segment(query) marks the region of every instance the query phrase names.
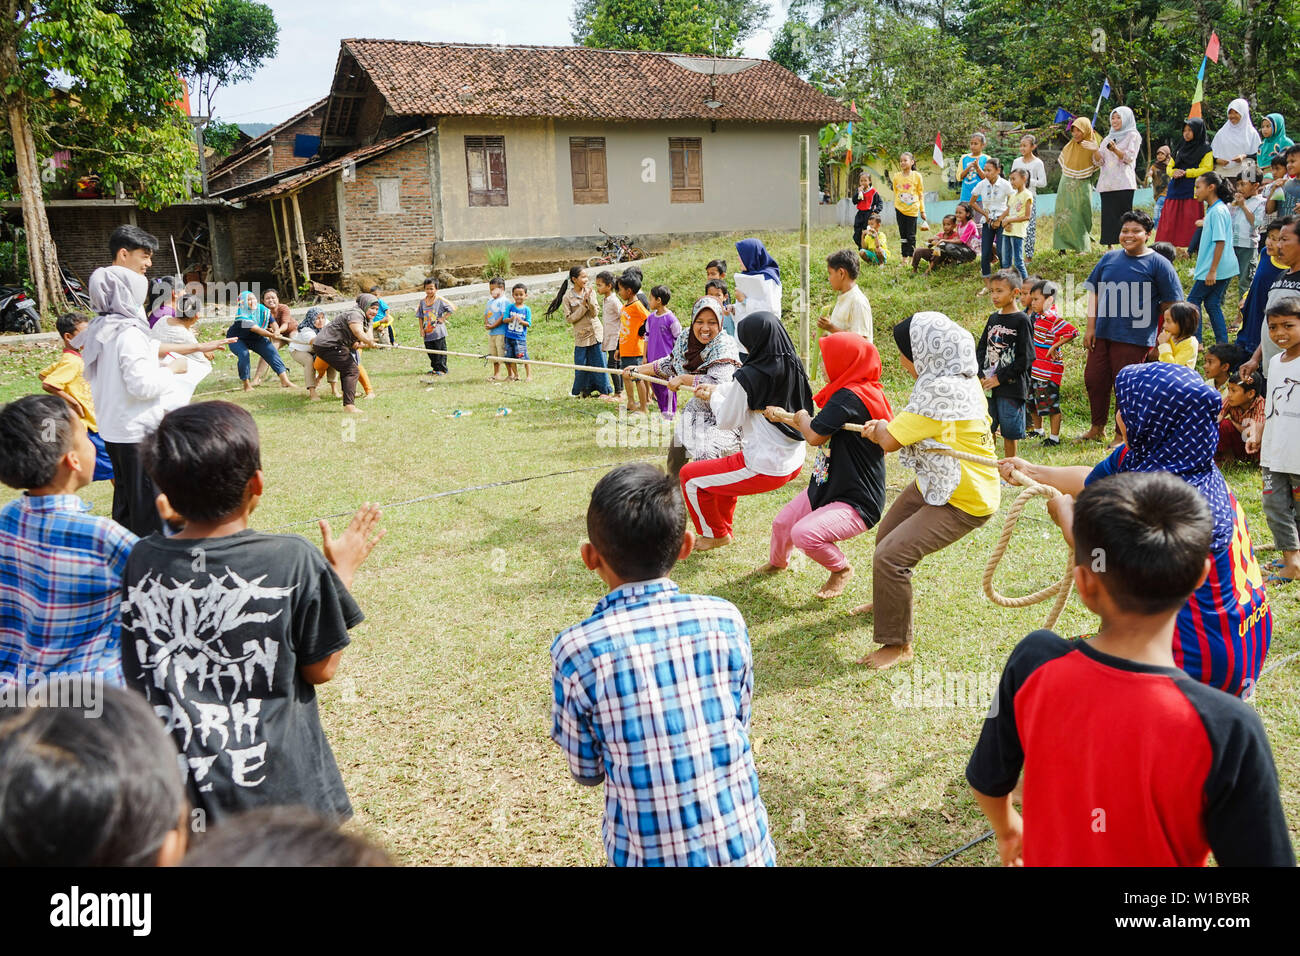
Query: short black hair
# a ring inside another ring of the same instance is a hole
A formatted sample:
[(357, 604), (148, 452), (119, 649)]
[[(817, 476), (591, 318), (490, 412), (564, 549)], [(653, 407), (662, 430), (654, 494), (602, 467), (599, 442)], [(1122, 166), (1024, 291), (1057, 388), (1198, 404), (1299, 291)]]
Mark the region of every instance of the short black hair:
[(489, 288), (500, 287), (504, 289), (505, 285), (505, 280), (500, 276), (493, 276), (489, 281)]
[(1300, 217), (1293, 215), (1288, 215), (1274, 220), (1274, 224), (1280, 229), (1289, 229), (1300, 239)]
[(259, 808), (233, 816), (218, 823), (213, 829), (196, 841), (181, 863), (186, 867), (356, 867), (391, 866), (392, 862), (385, 851), (359, 835), (342, 831), (338, 825), (302, 808), (275, 806)]
[(1148, 234), (1155, 230), (1155, 226), (1154, 221), (1150, 215), (1141, 209), (1127, 211), (1121, 215), (1120, 222), (1121, 229), (1125, 223), (1132, 222), (1137, 224)]
[(671, 290), (667, 285), (662, 284), (651, 287), (650, 295), (660, 301), (662, 305), (667, 306), (671, 298)]
[(612, 287), (615, 283), (615, 278), (612, 272), (604, 270), (595, 275), (595, 280), (601, 282), (606, 285)]
[(1283, 156), (1288, 159), (1294, 155), (1300, 155), (1300, 145), (1292, 145), (1283, 152)]
[(851, 249), (840, 249), (830, 254), (826, 260), (827, 269), (843, 269), (851, 278), (856, 279), (859, 273), (859, 256)]
[[(63, 700), (81, 695), (80, 706), (50, 705), (0, 709), (0, 850), (0, 866), (153, 866), (168, 833), (179, 827), (187, 800), (176, 747), (152, 708), (139, 693), (93, 681), (89, 674), (47, 676), (71, 692), (49, 695)], [(103, 708), (97, 717), (87, 704), (93, 694), (94, 706)], [(81, 682), (81, 688), (71, 687), (69, 682)]]
[(1300, 295), (1284, 295), (1276, 301), (1269, 304), (1266, 309), (1266, 319), (1275, 315), (1282, 315), (1300, 317)]
[(992, 156), (988, 156), (984, 167), (993, 166), (1000, 170), (1002, 169), (1002, 162), (996, 157)]
[(374, 284), (366, 290), (369, 294), (376, 294), (381, 291), (381, 286), (378, 284)]
[(89, 317), (81, 313), (73, 312), (69, 312), (59, 315), (56, 321), (56, 329), (60, 336), (74, 333), (80, 324), (90, 322)]
[(264, 299), (266, 295), (274, 293), (278, 298), (279, 294), (278, 290), (272, 287), (264, 290), (262, 294)]
[(422, 286), (426, 287), (432, 285), (436, 288), (438, 285), (436, 277), (432, 276), (428, 276), (422, 281)]
[(216, 521), (233, 514), (242, 506), (248, 481), (261, 467), (259, 434), (253, 416), (241, 406), (222, 401), (207, 401), (177, 408), (164, 416), (157, 429), (141, 443), (141, 463), (174, 509), (185, 518), (198, 521)]
[(154, 253), (159, 247), (159, 243), (156, 237), (134, 225), (124, 224), (115, 228), (109, 238), (109, 255), (115, 258), (120, 249), (131, 251), (139, 249), (146, 249)]
[(1244, 375), (1239, 369), (1232, 372), (1226, 383), (1230, 385), (1236, 385), (1247, 391), (1254, 391), (1257, 396), (1264, 394), (1266, 384), (1263, 374), (1257, 370), (1252, 371), (1249, 375)]
[(1217, 343), (1205, 350), (1207, 355), (1213, 356), (1227, 366), (1230, 372), (1235, 371), (1246, 358), (1243, 348), (1233, 343)]
[(651, 463), (631, 462), (616, 467), (602, 477), (593, 490), (587, 514), (587, 533), (592, 544), (612, 570), (626, 581), (648, 580), (666, 576), (675, 564), (682, 545), (686, 524), (686, 512), (679, 483)]
[(1165, 241), (1158, 241), (1151, 246), (1152, 251), (1160, 255), (1172, 264), (1175, 260), (1177, 256), (1177, 249), (1172, 243)]
[(59, 396), (48, 394), (23, 396), (0, 408), (0, 481), (13, 488), (27, 490), (44, 486), (56, 476), (60, 459), (72, 448), (75, 419), (70, 406)]
[(627, 289), (634, 295), (640, 292), (641, 286), (640, 278), (629, 273), (625, 272), (615, 280), (615, 286)]
[(706, 265), (706, 272), (711, 268), (717, 270), (721, 276), (725, 276), (727, 271), (726, 266), (726, 261), (723, 259), (712, 259)]
[(1103, 587), (1122, 611), (1147, 615), (1165, 614), (1181, 606), (1196, 588), (1212, 543), (1213, 520), (1202, 494), (1181, 479), (1166, 472), (1126, 472), (1105, 477), (1087, 486), (1075, 502), (1073, 524), (1076, 563), (1098, 570)]
[(511, 292), (522, 290), (527, 294), (527, 287), (524, 283), (520, 282), (516, 282), (512, 287)]
[(1030, 290), (1031, 294), (1036, 293), (1041, 293), (1045, 299), (1054, 297), (1059, 294), (1059, 289), (1056, 284), (1049, 280), (1039, 279), (1033, 283)]
[(705, 287), (705, 293), (707, 296), (709, 289), (717, 289), (725, 299), (728, 294), (728, 287), (724, 280), (719, 278), (707, 280)]
[(191, 294), (187, 294), (180, 299), (177, 304), (177, 316), (181, 318), (189, 319), (198, 317), (202, 313), (203, 305), (202, 299), (197, 295)]
[(1011, 269), (1002, 269), (993, 273), (989, 278), (990, 283), (995, 282), (1003, 282), (1009, 285), (1013, 289), (1019, 289), (1021, 283), (1018, 272)]
[(1178, 329), (1180, 340), (1190, 337), (1199, 329), (1201, 321), (1201, 314), (1198, 306), (1184, 301), (1180, 301), (1171, 304), (1167, 310), (1167, 317), (1172, 320)]
[(878, 222), (883, 223), (883, 220), (880, 214), (875, 212), (873, 212), (868, 215), (868, 222)]
[(635, 277), (640, 285), (644, 285), (644, 278), (642, 270), (638, 266), (632, 265), (625, 268), (622, 274), (625, 276)]

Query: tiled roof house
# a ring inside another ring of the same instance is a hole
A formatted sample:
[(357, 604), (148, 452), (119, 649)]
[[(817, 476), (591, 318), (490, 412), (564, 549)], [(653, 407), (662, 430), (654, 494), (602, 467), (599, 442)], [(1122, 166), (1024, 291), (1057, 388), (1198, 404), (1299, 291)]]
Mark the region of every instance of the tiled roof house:
[(238, 273), (269, 269), (276, 251), (297, 251), (299, 228), (307, 239), (327, 225), (339, 230), (344, 274), (391, 275), (406, 271), (480, 263), (489, 247), (508, 246), (516, 262), (587, 257), (602, 228), (632, 235), (651, 250), (689, 233), (797, 228), (799, 135), (810, 135), (810, 168), (815, 169), (818, 128), (850, 118), (846, 108), (771, 61), (561, 47), (501, 46), (360, 39), (342, 40), (331, 91), (311, 112), (319, 121), (319, 153), (313, 160), (216, 193), (244, 207), (225, 216)]

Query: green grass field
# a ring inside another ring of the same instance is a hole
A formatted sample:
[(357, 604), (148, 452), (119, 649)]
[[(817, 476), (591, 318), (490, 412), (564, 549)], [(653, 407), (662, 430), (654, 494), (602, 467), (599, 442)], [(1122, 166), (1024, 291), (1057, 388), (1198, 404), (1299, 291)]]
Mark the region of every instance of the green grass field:
[[(348, 417), (333, 400), (308, 405), (303, 392), (266, 384), (248, 396), (238, 391), (233, 359), (224, 355), (198, 396), (238, 401), (254, 412), (261, 427), (267, 488), (253, 525), (318, 538), (314, 518), (353, 510), (361, 501), (404, 502), (385, 510), (386, 538), (356, 577), (356, 595), (366, 612), (335, 680), (321, 689), (324, 720), (362, 827), (407, 864), (600, 864), (602, 795), (571, 782), (564, 758), (550, 740), (550, 644), (558, 630), (587, 616), (604, 589), (578, 558), (589, 491), (608, 465), (640, 457), (661, 461), (664, 450), (636, 429), (620, 431), (608, 417), (615, 406), (567, 398), (572, 373), (538, 368), (531, 384), (491, 384), (481, 360), (451, 359), (451, 376), (430, 386), (417, 378), (428, 366), (423, 354), (393, 351), (363, 356), (379, 394)], [(846, 544), (859, 574), (841, 599), (826, 604), (812, 598), (826, 573), (806, 558), (782, 576), (758, 579), (749, 573), (766, 560), (771, 518), (807, 481), (806, 476), (777, 492), (740, 501), (734, 546), (686, 560), (673, 574), (684, 589), (721, 595), (738, 605), (750, 624), (756, 678), (752, 734), (762, 790), (781, 864), (926, 864), (987, 829), (964, 783), (963, 770), (985, 712), (982, 701), (918, 708), (911, 683), (942, 672), (989, 685), (1018, 639), (1041, 624), (1049, 605), (1007, 611), (990, 604), (979, 591), (983, 565), (1002, 525), (999, 519), (919, 566), (916, 578), (916, 661), (892, 672), (870, 672), (853, 662), (872, 647), (869, 628), (847, 611), (870, 597), (871, 533)], [(894, 265), (864, 274), (892, 402), (901, 408), (910, 387), (888, 333), (893, 324), (920, 309), (942, 310), (978, 335), (989, 310), (973, 264), (922, 278)], [(1300, 660), (1264, 676), (1254, 700), (1272, 741), (1293, 836), (1300, 816)], [(1032, 502), (998, 576), (1005, 593), (1028, 593), (1061, 575), (1066, 557), (1062, 539), (1039, 502)], [(669, 283), (680, 315), (703, 290), (703, 263), (720, 254), (735, 262), (735, 237), (684, 246), (648, 264), (646, 284)], [(1065, 446), (1051, 451), (1023, 442), (1024, 457), (1064, 464), (1094, 463), (1105, 451), (1068, 442), (1086, 427), (1082, 347), (1067, 346)], [(39, 390), (34, 373), (54, 358), (55, 347), (0, 352), (0, 401)], [(1042, 221), (1035, 272), (1080, 289), (1097, 256), (1050, 255), (1050, 221)], [(533, 358), (572, 362), (572, 340), (561, 318), (539, 319), (546, 302), (534, 297)], [(1227, 475), (1248, 516), (1257, 550), (1269, 550), (1256, 469), (1234, 468)], [(1300, 649), (1295, 589), (1274, 592), (1274, 662)], [(849, 243), (847, 229), (813, 235), (813, 312), (832, 301), (822, 262), (828, 253)], [(479, 306), (451, 316), (450, 349), (480, 352), (484, 348)], [(784, 269), (787, 310), (798, 282), (796, 235), (762, 235)], [(1096, 620), (1072, 597), (1058, 628), (1067, 635), (1093, 630)], [(991, 841), (957, 858), (965, 866), (997, 862)], [(111, 488), (102, 482), (84, 492), (100, 514), (108, 512)], [(419, 344), (411, 312), (397, 316), (399, 343)], [(439, 493), (556, 472), (572, 473), (438, 497)], [(890, 456), (890, 500), (911, 478)]]

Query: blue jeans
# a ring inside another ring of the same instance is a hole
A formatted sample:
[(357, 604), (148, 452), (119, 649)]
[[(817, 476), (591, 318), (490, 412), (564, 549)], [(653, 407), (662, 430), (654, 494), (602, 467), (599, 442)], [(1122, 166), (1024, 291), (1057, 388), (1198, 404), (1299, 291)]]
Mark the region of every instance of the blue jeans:
[(1165, 201), (1166, 195), (1162, 195), (1155, 200), (1154, 211), (1154, 223), (1157, 228), (1158, 226)]
[(275, 347), (270, 340), (257, 335), (256, 341), (250, 344), (246, 343), (241, 339), (229, 345), (231, 352), (235, 354), (237, 358), (238, 375), (241, 381), (247, 381), (251, 378), (250, 365), (250, 351), (256, 354), (267, 362), (275, 375), (279, 376), (285, 372), (286, 368)]
[[(1001, 230), (993, 230), (986, 221), (981, 226), (981, 275), (986, 278), (991, 274), (991, 264), (995, 247), (999, 248), (1001, 237)], [(1004, 268), (1008, 264), (1004, 260), (1002, 264)]]
[(1006, 235), (1004, 231), (999, 237), (998, 250), (1003, 268), (1014, 268), (1018, 273), (1022, 281), (1027, 278), (1027, 272), (1024, 265), (1023, 254), (1024, 237)]
[[(601, 373), (582, 371), (576, 371), (571, 394), (576, 395), (587, 395), (593, 392), (601, 394), (611, 394), (612, 390), (608, 376)], [(605, 356), (600, 343), (588, 346), (574, 346), (574, 365), (606, 367)]]
[[(1213, 286), (1207, 286), (1203, 280), (1195, 281), (1186, 300), (1199, 308), (1204, 304), (1204, 311), (1209, 314), (1215, 336), (1216, 343), (1227, 343), (1228, 335), (1225, 317), (1222, 308), (1222, 303), (1229, 280), (1218, 278)], [(1198, 327), (1197, 336), (1204, 345), (1203, 322)]]

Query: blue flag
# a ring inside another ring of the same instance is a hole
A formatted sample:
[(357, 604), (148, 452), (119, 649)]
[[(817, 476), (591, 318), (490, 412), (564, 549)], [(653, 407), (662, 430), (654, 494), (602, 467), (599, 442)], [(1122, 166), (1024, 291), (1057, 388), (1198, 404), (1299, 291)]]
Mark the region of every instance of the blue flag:
[(1064, 109), (1058, 107), (1053, 123), (1069, 123), (1073, 121), (1074, 116)]
[(1111, 89), (1107, 78), (1104, 82), (1100, 95), (1101, 99), (1108, 99), (1111, 93)]

